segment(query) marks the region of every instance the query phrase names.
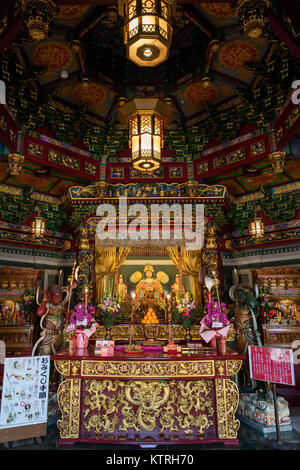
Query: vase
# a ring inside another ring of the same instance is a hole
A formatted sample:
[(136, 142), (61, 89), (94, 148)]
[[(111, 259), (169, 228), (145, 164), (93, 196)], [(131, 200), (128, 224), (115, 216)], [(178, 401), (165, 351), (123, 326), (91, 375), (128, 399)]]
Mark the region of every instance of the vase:
[(111, 332), (111, 326), (110, 328), (106, 328), (106, 333), (105, 340), (110, 340), (112, 339)]
[(191, 335), (191, 331), (190, 329), (186, 329), (185, 342), (187, 343), (191, 342), (192, 338)]
[(216, 348), (216, 334), (210, 341), (210, 346), (214, 348), (215, 350)]
[(220, 355), (225, 355), (226, 353), (226, 338), (224, 337), (221, 337), (217, 338), (217, 354)]
[(79, 349), (85, 349), (88, 347), (89, 341), (89, 337), (86, 335), (81, 331), (80, 332), (76, 332), (76, 348)]

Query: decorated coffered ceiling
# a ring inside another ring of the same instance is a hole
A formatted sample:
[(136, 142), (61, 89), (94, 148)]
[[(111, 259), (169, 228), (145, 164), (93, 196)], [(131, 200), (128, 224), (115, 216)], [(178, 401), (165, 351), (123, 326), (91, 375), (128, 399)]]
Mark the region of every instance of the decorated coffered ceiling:
[[(61, 230), (66, 219), (58, 217), (57, 206), (62, 213), (65, 195), (71, 187), (87, 187), (100, 180), (116, 186), (116, 193), (125, 186), (139, 194), (153, 182), (157, 183), (157, 193), (172, 190), (172, 184), (184, 184), (191, 179), (206, 185), (222, 185), (237, 201), (225, 215), (219, 208), (218, 219), (231, 230), (244, 229), (253, 213), (257, 193), (263, 187), (276, 195), (263, 208), (270, 224), (297, 219), (300, 172), (299, 141), (299, 108), (290, 108), (291, 84), (300, 77), (299, 29), (296, 2), (270, 1), (263, 35), (250, 39), (242, 30), (236, 1), (178, 0), (169, 59), (156, 67), (139, 67), (127, 59), (122, 33), (123, 19), (119, 16), (116, 1), (100, 0), (56, 0), (58, 8), (46, 39), (33, 41), (25, 27), (20, 2), (3, 0), (0, 6), (0, 77), (7, 85), (7, 106), (0, 116), (0, 136), (8, 147), (0, 153), (0, 186), (9, 193), (2, 202), (1, 217), (10, 222), (23, 223), (34, 209), (33, 203), (22, 205), (23, 194), (33, 187), (37, 198), (48, 199), (45, 208), (52, 230)], [(139, 97), (170, 98), (175, 111), (173, 120), (165, 129), (165, 147), (162, 152), (162, 166), (152, 175), (143, 175), (129, 167), (128, 128), (118, 121), (118, 99)], [(21, 174), (13, 175), (7, 171), (7, 153), (16, 151), (23, 152), (26, 158)], [(288, 155), (282, 172), (275, 173), (268, 155), (277, 147)], [(276, 189), (284, 188), (284, 195), (277, 196)], [(21, 191), (17, 198), (14, 194), (14, 187)]]
[[(89, 2), (58, 1), (58, 9), (47, 38), (41, 41), (32, 41), (22, 22), (8, 25), (3, 20), (3, 34), (0, 36), (0, 50), (2, 50), (0, 74), (8, 84), (8, 102), (20, 123), (33, 130), (47, 124), (57, 138), (74, 143), (77, 136), (88, 141), (89, 130), (98, 125), (103, 129), (113, 119), (115, 123), (117, 103), (120, 97), (148, 96), (171, 98), (177, 111), (176, 125), (185, 130), (195, 123), (206, 127), (205, 136), (223, 142), (238, 135), (245, 122), (263, 127), (273, 122), (281, 106), (289, 94), (292, 80), (300, 74), (294, 51), (287, 47), (287, 39), (281, 34), (281, 26), (283, 21), (289, 41), (297, 41), (292, 18), (285, 12), (283, 3), (270, 9), (273, 27), (269, 25), (262, 36), (252, 40), (242, 32), (235, 2), (177, 2), (174, 31), (169, 59), (157, 67), (139, 67), (127, 59), (122, 39), (122, 17), (118, 16), (117, 4), (103, 0)], [(8, 27), (12, 41), (8, 44), (4, 41), (1, 48), (1, 38)], [(18, 18), (21, 13), (18, 2), (15, 2), (14, 15)], [(12, 15), (12, 5), (7, 15)], [(209, 82), (202, 80), (209, 77)]]

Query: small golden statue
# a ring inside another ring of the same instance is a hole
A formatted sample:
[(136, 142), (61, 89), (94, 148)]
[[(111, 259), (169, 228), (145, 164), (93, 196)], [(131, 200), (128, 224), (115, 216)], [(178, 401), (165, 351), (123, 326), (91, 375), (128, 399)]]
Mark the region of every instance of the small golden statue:
[(128, 295), (128, 291), (127, 286), (124, 282), (123, 274), (119, 276), (119, 281), (117, 289), (117, 298), (119, 303), (123, 302), (127, 302), (129, 298)]
[(171, 294), (173, 299), (175, 298), (177, 304), (181, 303), (180, 302), (180, 294), (184, 293), (185, 291), (183, 286), (180, 286), (179, 277), (178, 273), (175, 277), (175, 281), (173, 285), (172, 283), (171, 290)]

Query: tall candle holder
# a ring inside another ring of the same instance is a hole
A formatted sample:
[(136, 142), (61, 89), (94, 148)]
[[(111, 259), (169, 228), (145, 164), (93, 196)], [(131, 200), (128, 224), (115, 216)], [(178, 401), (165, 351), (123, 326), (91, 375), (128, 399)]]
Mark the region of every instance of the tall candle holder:
[(130, 319), (130, 323), (129, 340), (129, 344), (131, 345), (133, 344), (134, 328), (134, 322), (135, 304), (135, 293), (132, 293), (132, 303)]
[(69, 295), (67, 312), (66, 319), (66, 323), (67, 325), (69, 320), (70, 308), (71, 302), (72, 292), (74, 288), (74, 282), (78, 283), (77, 282), (78, 278), (78, 267), (76, 267), (76, 259), (74, 259), (74, 261), (71, 274), (70, 275), (68, 278), (69, 285), (70, 291)]
[(168, 293), (167, 298), (167, 311), (168, 329), (168, 342), (170, 343), (171, 340), (173, 340), (173, 334), (172, 321), (171, 304), (170, 300), (170, 296)]

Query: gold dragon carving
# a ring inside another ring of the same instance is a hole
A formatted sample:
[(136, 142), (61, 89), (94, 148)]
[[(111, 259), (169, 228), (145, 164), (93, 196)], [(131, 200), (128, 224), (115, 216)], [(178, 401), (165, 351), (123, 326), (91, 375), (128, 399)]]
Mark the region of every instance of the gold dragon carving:
[(205, 430), (214, 424), (214, 412), (212, 392), (213, 388), (213, 380), (174, 381), (148, 380), (140, 381), (134, 380), (126, 382), (110, 380), (85, 380), (85, 394), (84, 403), (86, 407), (84, 414), (84, 426), (88, 431), (92, 430), (99, 434), (102, 432), (109, 433), (127, 434), (130, 429), (138, 433), (142, 431), (151, 431), (158, 429), (159, 434), (163, 434), (165, 430), (177, 435), (180, 431), (186, 434), (192, 434), (196, 431), (201, 439)]

